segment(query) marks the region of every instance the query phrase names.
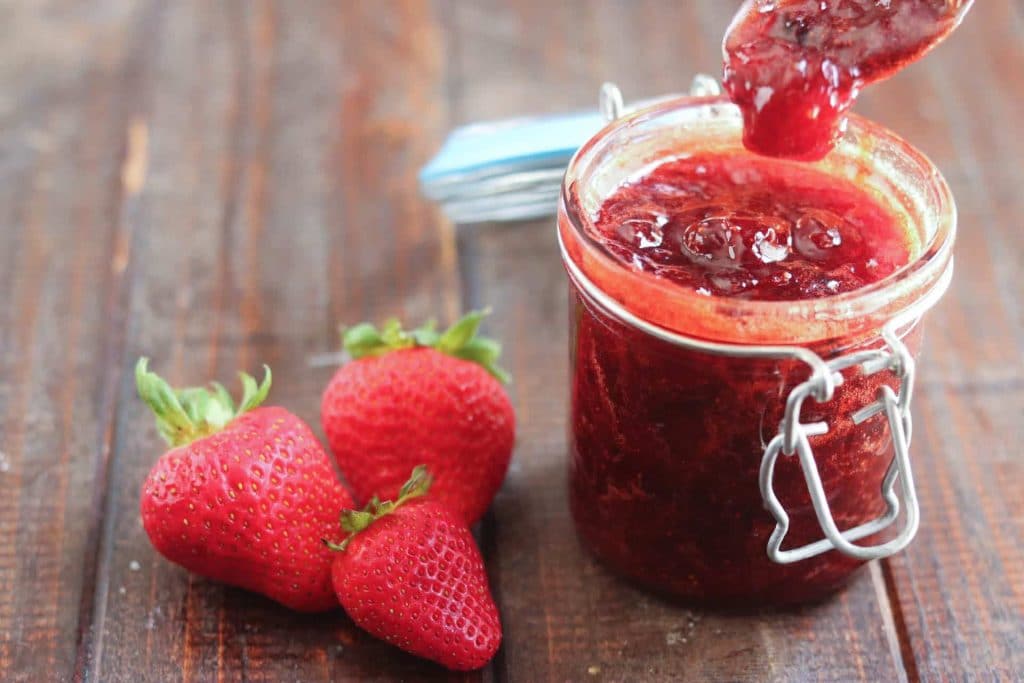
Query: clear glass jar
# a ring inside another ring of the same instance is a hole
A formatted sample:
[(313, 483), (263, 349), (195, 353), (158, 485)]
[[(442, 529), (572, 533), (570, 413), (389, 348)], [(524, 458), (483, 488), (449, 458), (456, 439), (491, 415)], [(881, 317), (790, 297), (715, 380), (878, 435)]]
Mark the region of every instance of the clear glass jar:
[(567, 169), (558, 216), (559, 238), (570, 281), (572, 395), (571, 408), (570, 503), (582, 541), (612, 569), (653, 589), (696, 602), (729, 605), (785, 604), (814, 600), (838, 588), (863, 561), (904, 548), (917, 529), (917, 509), (907, 451), (910, 435), (909, 405), (923, 314), (942, 295), (951, 279), (956, 210), (947, 185), (928, 159), (881, 126), (854, 116), (839, 146), (816, 167), (868, 187), (916, 231), (910, 263), (879, 282), (845, 294), (795, 301), (759, 301), (703, 296), (654, 276), (629, 269), (588, 236), (588, 222), (616, 187), (675, 155), (691, 152), (741, 152), (742, 120), (736, 108), (718, 98), (685, 98), (659, 104), (612, 122), (581, 148)]

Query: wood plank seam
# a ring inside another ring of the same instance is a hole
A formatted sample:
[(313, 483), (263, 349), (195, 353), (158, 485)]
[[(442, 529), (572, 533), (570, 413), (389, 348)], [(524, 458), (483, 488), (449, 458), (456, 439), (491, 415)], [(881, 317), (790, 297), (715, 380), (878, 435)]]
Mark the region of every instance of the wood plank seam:
[[(109, 287), (106, 307), (110, 338), (106, 343), (107, 355), (105, 365), (108, 369), (101, 388), (101, 400), (99, 450), (91, 508), (93, 512), (83, 565), (85, 578), (79, 612), (79, 638), (74, 679), (79, 680), (87, 679), (86, 669), (99, 662), (99, 653), (91, 651), (103, 639), (94, 630), (97, 619), (101, 623), (106, 601), (106, 593), (99, 584), (102, 549), (107, 544), (111, 532), (108, 492), (117, 427), (117, 407), (128, 380), (122, 371), (125, 361), (125, 344), (129, 323), (127, 310), (133, 283), (138, 274), (131, 257), (134, 238), (134, 222), (130, 216), (135, 193), (130, 192), (122, 179), (119, 218), (116, 222), (115, 254), (111, 269), (113, 277)], [(130, 145), (126, 143), (124, 156), (128, 158), (132, 153)]]
[(91, 508), (92, 512), (83, 561), (84, 581), (79, 609), (74, 681), (97, 680), (102, 634), (96, 632), (96, 622), (102, 623), (107, 597), (98, 572), (113, 529), (108, 491), (116, 436), (119, 400), (128, 378), (122, 373), (129, 320), (127, 313), (131, 293), (139, 273), (131, 257), (134, 247), (138, 196), (144, 184), (148, 159), (148, 142), (144, 115), (147, 88), (143, 84), (149, 61), (148, 57), (156, 48), (154, 41), (149, 40), (159, 22), (162, 4), (152, 1), (143, 11), (137, 27), (137, 42), (126, 54), (122, 91), (126, 97), (119, 112), (125, 132), (121, 158), (121, 171), (111, 192), (111, 241), (113, 252), (105, 305), (107, 325), (103, 335), (109, 335), (103, 345), (107, 350), (104, 366), (108, 369), (101, 386), (97, 442), (98, 450)]
[(871, 565), (871, 571), (876, 577), (876, 589), (887, 632), (891, 629), (893, 640), (893, 658), (902, 669), (904, 680), (914, 683), (920, 682), (920, 675), (914, 655), (905, 617), (899, 600), (897, 584), (891, 568), (891, 560), (884, 559)]

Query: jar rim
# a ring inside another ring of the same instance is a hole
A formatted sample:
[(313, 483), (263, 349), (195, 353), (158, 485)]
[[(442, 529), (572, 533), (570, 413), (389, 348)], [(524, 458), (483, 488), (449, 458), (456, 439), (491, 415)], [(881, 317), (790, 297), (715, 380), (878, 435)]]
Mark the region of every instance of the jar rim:
[[(557, 225), (564, 245), (563, 258), (569, 258), (604, 292), (636, 316), (680, 334), (729, 343), (782, 343), (811, 344), (880, 329), (884, 323), (925, 300), (934, 303), (933, 289), (948, 284), (957, 219), (956, 208), (950, 188), (934, 164), (921, 152), (880, 124), (853, 114), (836, 150), (815, 165), (852, 163), (875, 178), (892, 178), (901, 172), (927, 194), (929, 226), (923, 226), (927, 234), (913, 259), (879, 281), (847, 292), (815, 298), (777, 301), (708, 296), (649, 273), (632, 270), (591, 236), (579, 194), (582, 173), (621, 138), (662, 118), (692, 112), (697, 123), (725, 117), (743, 125), (738, 109), (725, 97), (685, 97), (660, 102), (614, 120), (582, 145), (570, 161), (561, 188)], [(879, 150), (884, 150), (887, 160), (884, 164)], [(734, 132), (738, 141), (741, 128)]]

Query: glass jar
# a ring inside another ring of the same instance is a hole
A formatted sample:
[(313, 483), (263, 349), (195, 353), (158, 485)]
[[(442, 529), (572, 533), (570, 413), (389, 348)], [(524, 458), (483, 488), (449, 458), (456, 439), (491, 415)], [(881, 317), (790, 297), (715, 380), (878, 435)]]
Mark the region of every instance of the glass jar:
[(585, 545), (612, 569), (652, 589), (695, 602), (725, 606), (777, 605), (815, 600), (840, 587), (860, 564), (903, 549), (917, 530), (918, 512), (908, 454), (911, 426), (909, 404), (921, 334), (920, 318), (941, 296), (951, 280), (955, 209), (949, 189), (931, 162), (901, 139), (874, 123), (854, 116), (836, 150), (815, 166), (868, 188), (893, 211), (906, 215), (914, 246), (909, 263), (881, 281), (848, 293), (798, 301), (766, 301), (704, 296), (647, 273), (633, 271), (589, 237), (587, 227), (602, 203), (618, 186), (674, 156), (694, 152), (742, 152), (742, 119), (736, 107), (716, 97), (670, 100), (614, 121), (579, 149), (566, 171), (558, 217), (559, 239), (570, 282), (571, 370), (570, 503), (577, 529)]

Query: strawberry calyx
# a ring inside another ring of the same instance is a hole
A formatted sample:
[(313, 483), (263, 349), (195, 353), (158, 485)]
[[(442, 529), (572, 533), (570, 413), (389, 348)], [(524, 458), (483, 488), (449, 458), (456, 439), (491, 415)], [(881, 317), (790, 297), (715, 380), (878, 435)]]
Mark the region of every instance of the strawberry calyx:
[(432, 320), (413, 330), (404, 330), (399, 320), (393, 318), (386, 321), (380, 329), (370, 323), (362, 323), (344, 330), (342, 337), (344, 350), (354, 359), (381, 355), (398, 350), (422, 347), (431, 348), (454, 357), (477, 363), (502, 383), (509, 383), (509, 374), (497, 364), (501, 351), (501, 345), (495, 339), (477, 335), (481, 322), (490, 312), (490, 308), (468, 312), (443, 332), (436, 330), (436, 321)]
[(382, 501), (375, 495), (362, 510), (348, 509), (342, 511), (340, 520), (341, 528), (349, 534), (341, 543), (335, 543), (323, 538), (323, 543), (332, 551), (345, 551), (352, 539), (372, 525), (376, 521), (390, 514), (409, 501), (422, 496), (428, 492), (433, 480), (425, 465), (419, 465), (414, 468), (410, 477), (401, 488), (398, 495), (394, 501)]
[(244, 390), (243, 395), (237, 407), (226, 389), (221, 384), (213, 382), (207, 387), (190, 387), (176, 390), (157, 374), (148, 370), (148, 358), (142, 356), (136, 364), (135, 373), (136, 384), (139, 395), (154, 413), (159, 434), (173, 447), (184, 445), (217, 432), (238, 416), (259, 406), (266, 398), (270, 389), (272, 376), (269, 367), (264, 366), (264, 378), (259, 385), (253, 377), (243, 372), (238, 373)]

